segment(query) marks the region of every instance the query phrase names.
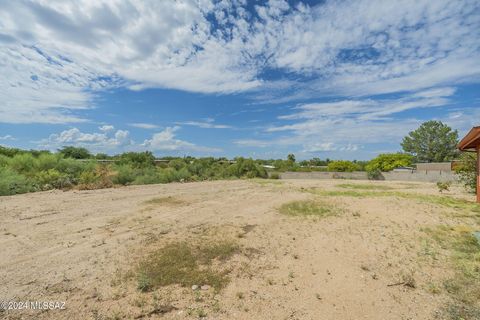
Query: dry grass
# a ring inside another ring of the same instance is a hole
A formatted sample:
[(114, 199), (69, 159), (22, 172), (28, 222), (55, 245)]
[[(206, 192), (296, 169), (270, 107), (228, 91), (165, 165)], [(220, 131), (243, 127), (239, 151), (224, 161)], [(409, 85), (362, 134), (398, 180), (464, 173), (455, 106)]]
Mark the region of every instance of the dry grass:
[(229, 281), (226, 271), (221, 271), (211, 266), (214, 260), (221, 261), (225, 261), (233, 255), (238, 252), (239, 248), (234, 242), (228, 241), (218, 241), (215, 243), (211, 242), (194, 245), (183, 242), (179, 242), (171, 243), (162, 248), (151, 253), (140, 262), (135, 272), (137, 277), (137, 286), (140, 291), (148, 291), (157, 287), (166, 286), (176, 284), (183, 286), (202, 285), (207, 284), (218, 290), (224, 287)]
[(375, 184), (338, 184), (340, 185), (336, 185), (336, 187), (347, 189), (362, 190), (392, 190), (393, 188), (389, 186), (385, 185)]
[(331, 216), (337, 214), (338, 210), (333, 206), (319, 201), (309, 200), (305, 200), (301, 201), (293, 201), (282, 205), (279, 210), (280, 213), (291, 216), (311, 216), (322, 217)]
[(163, 205), (181, 205), (186, 204), (185, 201), (181, 200), (171, 196), (166, 196), (168, 197), (156, 197), (151, 199), (144, 202), (144, 204), (152, 206)]
[(426, 229), (425, 232), (431, 236), (438, 244), (441, 248), (448, 251), (450, 255), (450, 259), (455, 271), (455, 275), (443, 283), (444, 290), (451, 296), (454, 303), (450, 304), (446, 309), (447, 314), (453, 319), (463, 319), (467, 320), (480, 318), (480, 245), (473, 233), (473, 228), (466, 226), (457, 226), (453, 227), (445, 226), (437, 226), (439, 227)]

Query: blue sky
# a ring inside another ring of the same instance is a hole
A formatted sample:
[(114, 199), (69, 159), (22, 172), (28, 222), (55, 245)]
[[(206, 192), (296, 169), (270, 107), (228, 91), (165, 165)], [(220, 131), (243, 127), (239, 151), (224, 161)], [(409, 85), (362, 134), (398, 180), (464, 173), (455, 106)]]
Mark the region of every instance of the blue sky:
[(285, 158), (288, 153), (295, 153), (297, 158), (370, 159), (379, 153), (399, 151), (401, 138), (425, 120), (436, 119), (445, 122), (463, 134), (472, 126), (480, 124), (480, 4), (477, 0), (327, 1), (113, 1), (20, 1), (0, 1), (0, 144), (24, 148), (56, 149), (65, 145), (83, 146), (94, 152), (113, 153), (150, 150), (158, 155), (247, 156), (258, 158)]

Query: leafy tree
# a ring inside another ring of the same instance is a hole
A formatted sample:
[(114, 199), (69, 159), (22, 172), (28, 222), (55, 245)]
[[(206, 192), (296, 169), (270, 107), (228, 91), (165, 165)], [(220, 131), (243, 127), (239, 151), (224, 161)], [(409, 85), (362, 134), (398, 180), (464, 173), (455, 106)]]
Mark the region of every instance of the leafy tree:
[(291, 162), (295, 163), (296, 161), (295, 155), (293, 154), (288, 154), (287, 159), (290, 163)]
[(59, 153), (63, 154), (65, 158), (82, 159), (88, 159), (92, 157), (92, 155), (86, 148), (70, 146), (65, 146), (58, 150)]
[(337, 161), (333, 161), (329, 162), (327, 167), (328, 171), (335, 172), (351, 172), (355, 171), (359, 169), (358, 165), (350, 161), (343, 160), (339, 160)]
[(369, 162), (365, 167), (367, 172), (372, 172), (378, 170), (383, 172), (387, 172), (399, 167), (403, 167), (410, 166), (412, 163), (413, 156), (409, 154), (401, 153), (392, 153), (390, 154), (381, 154), (376, 157)]
[(434, 120), (425, 122), (417, 129), (409, 133), (403, 140), (401, 144), (404, 151), (415, 156), (417, 162), (441, 162), (453, 160), (457, 154), (456, 146), (458, 142), (458, 134), (457, 130), (453, 130), (447, 125), (439, 121), (432, 121)]
[(468, 153), (466, 152), (461, 154), (460, 159), (460, 163), (455, 168), (455, 172), (458, 174), (460, 182), (462, 182), (467, 190), (471, 192), (475, 192), (477, 187), (477, 157), (476, 153)]

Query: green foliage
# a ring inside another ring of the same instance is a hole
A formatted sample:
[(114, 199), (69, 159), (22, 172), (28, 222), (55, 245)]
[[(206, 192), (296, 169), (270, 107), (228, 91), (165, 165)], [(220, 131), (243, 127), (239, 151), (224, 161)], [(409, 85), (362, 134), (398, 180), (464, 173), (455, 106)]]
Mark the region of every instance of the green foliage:
[(370, 180), (383, 180), (384, 178), (381, 171), (378, 169), (375, 169), (371, 170), (367, 170), (367, 178)]
[(17, 154), (10, 160), (9, 167), (13, 170), (19, 173), (29, 177), (33, 176), (37, 170), (37, 166), (36, 165), (37, 163), (35, 158), (32, 154), (26, 153), (20, 153), (18, 154)]
[(307, 200), (301, 201), (293, 201), (282, 205), (279, 210), (282, 214), (293, 216), (319, 216), (323, 217), (327, 216), (334, 215), (336, 212), (335, 208), (325, 203), (320, 203), (319, 201)]
[(415, 156), (417, 162), (442, 162), (449, 161), (455, 158), (458, 155), (456, 147), (458, 142), (458, 134), (457, 130), (453, 130), (447, 125), (439, 121), (432, 121), (434, 120), (425, 122), (417, 129), (409, 133), (403, 140), (401, 144), (404, 151)]
[(81, 159), (87, 159), (92, 158), (92, 154), (85, 148), (79, 147), (69, 146), (65, 146), (60, 149), (57, 151), (61, 154), (66, 158)]
[(455, 167), (455, 171), (459, 177), (459, 179), (463, 184), (468, 191), (472, 192), (476, 192), (477, 176), (477, 155), (474, 153), (465, 153), (467, 152), (461, 154), (460, 159), (460, 163)]
[(288, 154), (287, 158), (287, 162), (288, 161), (295, 163), (296, 161), (295, 155), (293, 154)]
[(34, 177), (35, 181), (41, 190), (47, 190), (55, 188), (60, 189), (70, 188), (73, 184), (70, 178), (66, 173), (62, 173), (55, 169), (47, 169), (49, 170), (37, 172)]
[(408, 154), (402, 153), (391, 153), (389, 154), (380, 154), (375, 158), (369, 161), (365, 168), (367, 172), (371, 172), (377, 170), (383, 172), (387, 172), (399, 167), (404, 167), (411, 166), (413, 158), (413, 156)]
[(451, 185), (451, 181), (447, 181), (443, 182), (439, 181), (438, 183), (437, 181), (437, 187), (440, 193), (442, 193), (444, 191), (449, 191), (449, 189)]
[(155, 165), (155, 161), (154, 163), (155, 158), (152, 152), (146, 151), (144, 152), (127, 152), (120, 155), (120, 164), (127, 164), (132, 166), (135, 168), (142, 168), (151, 167)]
[(280, 179), (280, 174), (278, 172), (274, 172), (270, 174), (269, 177), (271, 179)]
[(1, 196), (18, 194), (23, 193), (34, 191), (34, 187), (32, 183), (25, 176), (18, 173), (8, 168), (0, 167), (0, 194)]
[(136, 178), (136, 173), (133, 167), (131, 166), (126, 164), (122, 164), (115, 167), (116, 174), (113, 176), (112, 181), (114, 184), (127, 185), (133, 182)]
[(228, 172), (230, 176), (241, 177), (253, 178), (258, 177), (265, 178), (269, 177), (266, 171), (261, 165), (257, 164), (254, 160), (242, 158), (241, 157), (236, 159), (236, 163), (233, 164), (228, 167)]
[(327, 167), (328, 171), (333, 172), (352, 172), (360, 169), (359, 168), (358, 165), (350, 161), (343, 160), (339, 160), (337, 161), (333, 161), (329, 163)]
[(221, 261), (225, 261), (235, 254), (240, 249), (235, 243), (228, 241), (220, 241), (216, 240), (215, 243), (202, 243), (197, 245), (193, 245), (183, 242), (171, 243), (147, 256), (141, 261), (136, 269), (137, 284), (137, 288), (142, 291), (148, 291), (157, 287), (166, 286), (174, 284), (178, 284), (182, 286), (187, 286), (208, 284), (217, 290), (223, 289), (229, 280), (225, 272), (219, 271), (211, 265), (214, 260)]

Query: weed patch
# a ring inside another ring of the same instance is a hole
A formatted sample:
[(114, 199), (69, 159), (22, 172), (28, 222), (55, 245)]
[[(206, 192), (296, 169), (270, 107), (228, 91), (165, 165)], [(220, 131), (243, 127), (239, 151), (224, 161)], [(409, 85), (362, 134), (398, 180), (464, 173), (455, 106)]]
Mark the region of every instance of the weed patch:
[(448, 306), (445, 312), (449, 315), (451, 319), (477, 319), (480, 314), (480, 245), (473, 234), (473, 229), (466, 226), (457, 226), (453, 227), (445, 226), (437, 226), (439, 227), (426, 229), (425, 232), (431, 236), (439, 245), (442, 248), (449, 251), (452, 265), (455, 271), (455, 275), (443, 283), (443, 288), (452, 298), (455, 303)]
[(340, 185), (336, 185), (336, 187), (347, 189), (360, 190), (392, 190), (393, 188), (389, 186), (377, 184), (338, 184)]
[(213, 243), (204, 243), (197, 245), (192, 245), (185, 242), (178, 242), (169, 244), (162, 248), (150, 254), (141, 261), (136, 270), (137, 288), (141, 291), (148, 291), (157, 287), (166, 286), (176, 284), (183, 286), (202, 285), (207, 284), (219, 291), (223, 287), (229, 282), (227, 271), (219, 271), (212, 266), (212, 261), (225, 261), (239, 251), (239, 247), (234, 242), (224, 241)]
[(185, 204), (185, 201), (169, 196), (167, 197), (159, 197), (153, 198), (144, 202), (144, 204), (153, 206), (166, 205), (181, 205)]
[(305, 200), (301, 201), (293, 201), (282, 205), (279, 209), (280, 213), (291, 216), (313, 216), (322, 217), (331, 216), (337, 214), (338, 210), (331, 205), (322, 202), (310, 200)]
[(310, 189), (304, 189), (308, 192), (319, 195), (326, 196), (342, 196), (362, 198), (373, 197), (395, 197), (405, 199), (410, 199), (425, 203), (428, 203), (456, 209), (466, 210), (476, 214), (474, 215), (480, 218), (480, 207), (477, 203), (463, 199), (459, 199), (447, 196), (416, 194), (404, 192), (387, 191), (355, 190), (343, 190), (325, 191), (312, 188)]

